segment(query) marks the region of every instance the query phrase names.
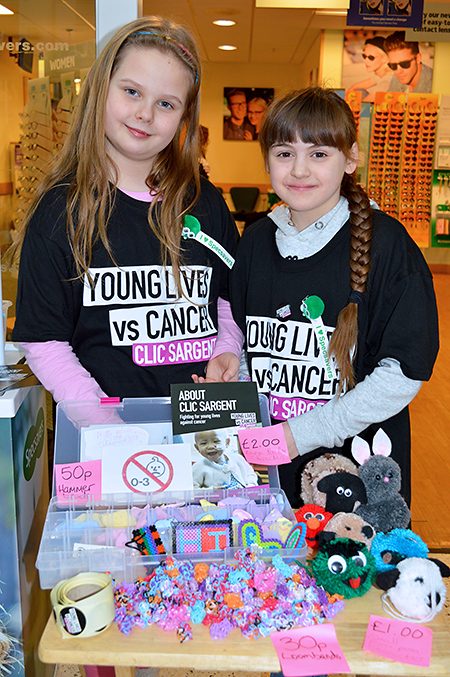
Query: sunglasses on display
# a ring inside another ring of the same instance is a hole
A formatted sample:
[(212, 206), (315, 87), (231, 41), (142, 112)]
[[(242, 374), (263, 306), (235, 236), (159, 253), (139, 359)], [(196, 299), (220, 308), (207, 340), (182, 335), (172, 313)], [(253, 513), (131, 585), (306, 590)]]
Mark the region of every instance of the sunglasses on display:
[(405, 60), (397, 63), (393, 62), (388, 62), (388, 64), (387, 64), (391, 70), (396, 71), (399, 67), (403, 69), (408, 69), (413, 61), (415, 61), (417, 57), (414, 57), (409, 60)]

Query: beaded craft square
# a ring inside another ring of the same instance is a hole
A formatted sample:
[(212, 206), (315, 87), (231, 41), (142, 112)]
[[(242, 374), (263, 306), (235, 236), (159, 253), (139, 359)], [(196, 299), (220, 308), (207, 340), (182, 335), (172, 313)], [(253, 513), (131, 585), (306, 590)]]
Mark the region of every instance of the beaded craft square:
[(124, 545), (140, 550), (139, 551), (144, 555), (154, 555), (165, 554), (165, 549), (158, 531), (156, 525), (149, 525), (145, 527), (133, 530), (132, 534), (133, 538)]
[(232, 523), (231, 519), (221, 520), (202, 522), (180, 522), (174, 525), (173, 530), (173, 552), (178, 553), (189, 554), (202, 553), (214, 551), (220, 551), (233, 546)]

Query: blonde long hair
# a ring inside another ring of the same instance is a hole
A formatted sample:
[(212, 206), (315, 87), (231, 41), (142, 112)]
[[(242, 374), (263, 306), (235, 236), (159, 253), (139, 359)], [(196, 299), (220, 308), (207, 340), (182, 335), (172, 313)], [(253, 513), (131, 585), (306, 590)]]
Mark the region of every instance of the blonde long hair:
[[(191, 82), (181, 123), (171, 143), (159, 153), (146, 180), (147, 185), (157, 193), (149, 207), (148, 222), (160, 243), (163, 265), (172, 264), (176, 284), (180, 290), (181, 235), (183, 215), (190, 210), (198, 199), (200, 190), (198, 163), (199, 149), (198, 133), (199, 113), (200, 60), (194, 40), (185, 28), (161, 17), (145, 17), (129, 23), (116, 32), (93, 64), (83, 85), (67, 140), (38, 189), (34, 200), (26, 215), (16, 248), (20, 249), (29, 222), (44, 194), (54, 186), (67, 182), (69, 186), (67, 196), (67, 231), (78, 277), (82, 278), (88, 271), (92, 257), (93, 246), (99, 238), (114, 262), (114, 256), (107, 236), (107, 226), (113, 208), (116, 188), (111, 183), (111, 169), (117, 183), (117, 168), (107, 154), (105, 139), (105, 112), (110, 80), (121, 60), (127, 47), (156, 48), (162, 52), (174, 54), (186, 67)], [(159, 218), (154, 217), (159, 196), (163, 196)]]
[[(352, 149), (357, 140), (356, 124), (351, 110), (344, 100), (333, 90), (319, 87), (311, 87), (303, 90), (295, 91), (274, 102), (268, 109), (259, 136), (259, 140), (266, 165), (270, 149), (274, 144), (291, 143), (299, 138), (305, 143), (335, 147), (342, 151), (348, 159), (352, 159)], [(372, 212), (369, 199), (364, 189), (356, 181), (354, 174), (345, 173), (341, 185), (341, 194), (347, 198), (349, 204), (351, 231), (349, 254), (349, 284), (350, 292), (348, 302), (339, 313), (336, 326), (329, 345), (329, 354), (335, 356), (340, 372), (340, 391), (345, 387), (354, 387), (355, 379), (351, 356), (357, 342), (358, 330), (358, 306), (366, 289), (371, 260)]]

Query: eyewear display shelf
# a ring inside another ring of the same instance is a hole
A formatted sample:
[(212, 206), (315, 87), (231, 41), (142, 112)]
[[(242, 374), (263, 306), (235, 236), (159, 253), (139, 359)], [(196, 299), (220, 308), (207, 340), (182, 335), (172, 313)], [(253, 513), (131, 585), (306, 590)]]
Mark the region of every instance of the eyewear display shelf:
[(378, 92), (375, 99), (371, 131), (370, 153), (368, 173), (368, 192), (382, 210), (401, 221), (415, 241), (420, 247), (428, 247), (430, 242), (431, 193), (434, 153), (438, 107), (438, 96), (430, 94), (407, 94), (392, 92)]
[(61, 151), (68, 132), (71, 121), (73, 108), (72, 79), (67, 83), (62, 75), (63, 96), (57, 104), (51, 100), (51, 94), (50, 81), (48, 77), (35, 79), (28, 81), (28, 101), (21, 115), (21, 135), (19, 141), (22, 159), (21, 168), (16, 188), (14, 221), (20, 223), (31, 204), (37, 187), (43, 179), (54, 156)]
[[(39, 645), (39, 656), (43, 662), (55, 664), (114, 665), (117, 677), (133, 677), (135, 666), (219, 671), (226, 670), (262, 672), (279, 671), (279, 662), (270, 638), (251, 640), (244, 638), (236, 628), (224, 641), (210, 639), (208, 627), (195, 626), (192, 640), (180, 644), (175, 634), (154, 627), (145, 629), (134, 628), (129, 635), (121, 634), (115, 624), (98, 636), (84, 639), (63, 639), (52, 617), (50, 617)], [(365, 596), (347, 601), (345, 608), (333, 621), (338, 639), (349, 664), (351, 673), (355, 675), (376, 675), (418, 677), (448, 677), (450, 661), (449, 622), (445, 608), (428, 626), (433, 630), (433, 651), (430, 665), (426, 668), (385, 660), (371, 653), (363, 652), (362, 647), (370, 614), (385, 616), (381, 603), (380, 591), (373, 587)], [(450, 563), (450, 556), (437, 554), (440, 559)]]

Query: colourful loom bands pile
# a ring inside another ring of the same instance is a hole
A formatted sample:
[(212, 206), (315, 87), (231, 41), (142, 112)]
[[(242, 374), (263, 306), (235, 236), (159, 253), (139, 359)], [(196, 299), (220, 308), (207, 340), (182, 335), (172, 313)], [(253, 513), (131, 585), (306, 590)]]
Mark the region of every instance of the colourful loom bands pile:
[(120, 630), (127, 635), (134, 626), (143, 627), (155, 624), (167, 631), (175, 631), (181, 642), (192, 638), (192, 625), (202, 624), (210, 627), (210, 634), (213, 639), (223, 639), (235, 628), (239, 628), (244, 636), (251, 638), (268, 635), (272, 632), (296, 626), (310, 626), (334, 617), (343, 607), (343, 601), (327, 594), (307, 572), (305, 568), (297, 564), (288, 564), (278, 555), (274, 556), (271, 565), (267, 564), (248, 548), (235, 554), (236, 565), (197, 563), (190, 561), (178, 561), (173, 557), (168, 557), (147, 576), (130, 584), (122, 583), (115, 586), (116, 621)]

